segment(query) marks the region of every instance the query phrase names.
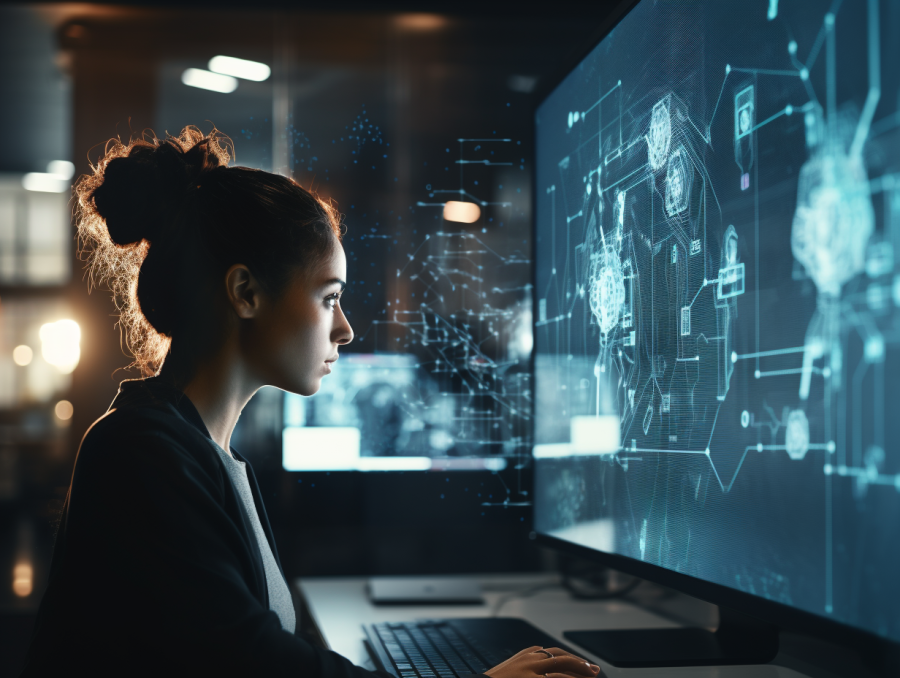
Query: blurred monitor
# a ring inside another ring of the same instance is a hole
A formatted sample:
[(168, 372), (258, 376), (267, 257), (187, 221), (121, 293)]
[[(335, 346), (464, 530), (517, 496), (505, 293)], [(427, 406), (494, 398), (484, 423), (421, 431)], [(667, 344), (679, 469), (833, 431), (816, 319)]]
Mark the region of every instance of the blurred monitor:
[(332, 374), (322, 380), (320, 391), (310, 397), (285, 392), (282, 441), (282, 466), (287, 471), (354, 471), (503, 470), (507, 465), (502, 443), (497, 445), (490, 438), (482, 440), (484, 426), (471, 426), (476, 422), (486, 423), (490, 413), (478, 410), (477, 399), (469, 394), (449, 391), (440, 385), (448, 373), (424, 364), (412, 354), (343, 354), (334, 366)]

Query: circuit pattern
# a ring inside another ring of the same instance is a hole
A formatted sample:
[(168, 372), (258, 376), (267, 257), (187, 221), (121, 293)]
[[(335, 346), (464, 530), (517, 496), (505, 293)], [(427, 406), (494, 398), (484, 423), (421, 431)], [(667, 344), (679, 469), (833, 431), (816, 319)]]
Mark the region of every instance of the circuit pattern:
[[(889, 437), (900, 433), (884, 419), (900, 340), (897, 330), (900, 280), (895, 264), (900, 208), (897, 156), (897, 77), (888, 68), (881, 38), (898, 27), (883, 24), (884, 2), (795, 3), (793, 7), (749, 7), (739, 20), (711, 7), (701, 19), (689, 9), (656, 9), (641, 3), (538, 111), (538, 222), (536, 302), (536, 393), (555, 385), (559, 404), (546, 400), (548, 422), (537, 421), (535, 456), (553, 466), (579, 464), (595, 478), (603, 505), (545, 519), (561, 530), (607, 515), (619, 529), (605, 548), (750, 591), (763, 585), (728, 561), (709, 566), (691, 551), (713, 547), (696, 535), (714, 531), (710, 502), (763, 539), (765, 527), (747, 516), (749, 496), (766, 496), (765, 479), (778, 468), (809, 487), (821, 505), (788, 508), (798, 517), (812, 511), (817, 537), (808, 559), (822, 577), (801, 591), (786, 562), (757, 561), (767, 583), (780, 578), (778, 598), (900, 638), (899, 615), (878, 609), (878, 623), (866, 619), (878, 602), (836, 586), (836, 572), (861, 567), (844, 542), (854, 522), (845, 509), (896, 506), (900, 490), (900, 458), (884, 450)], [(579, 448), (559, 421), (596, 417), (599, 424), (613, 414), (620, 425), (617, 443)], [(630, 41), (647, 46), (645, 66), (614, 54)], [(692, 48), (671, 45), (681, 34), (668, 25), (695, 26)], [(806, 536), (810, 523), (788, 521), (783, 530)]]

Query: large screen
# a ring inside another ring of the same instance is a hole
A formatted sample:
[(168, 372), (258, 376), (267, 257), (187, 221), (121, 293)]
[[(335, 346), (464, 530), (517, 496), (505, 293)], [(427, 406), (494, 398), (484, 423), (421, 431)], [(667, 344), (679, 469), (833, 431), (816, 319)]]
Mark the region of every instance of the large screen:
[(637, 5), (546, 98), (536, 112), (535, 522), (539, 532), (586, 547), (631, 558), (802, 609), (900, 641), (900, 388), (900, 266), (900, 40), (900, 4), (891, 1), (645, 2)]

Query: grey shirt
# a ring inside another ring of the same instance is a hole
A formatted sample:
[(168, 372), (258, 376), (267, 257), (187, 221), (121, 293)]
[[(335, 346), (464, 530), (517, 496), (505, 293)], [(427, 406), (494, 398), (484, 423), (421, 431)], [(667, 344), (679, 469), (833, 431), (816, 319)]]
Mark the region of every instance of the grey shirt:
[(237, 489), (247, 513), (250, 518), (264, 565), (269, 597), (270, 609), (278, 615), (283, 629), (291, 633), (295, 632), (296, 620), (293, 605), (289, 589), (274, 557), (270, 546), (261, 525), (248, 480), (245, 463), (237, 460), (213, 442), (233, 483)]

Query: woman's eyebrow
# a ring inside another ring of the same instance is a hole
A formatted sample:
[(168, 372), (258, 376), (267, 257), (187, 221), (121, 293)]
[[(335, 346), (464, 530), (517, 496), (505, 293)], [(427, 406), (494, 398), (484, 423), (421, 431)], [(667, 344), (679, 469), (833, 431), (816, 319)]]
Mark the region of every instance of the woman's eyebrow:
[(322, 288), (334, 284), (339, 284), (342, 292), (343, 292), (346, 287), (346, 283), (344, 280), (337, 278), (333, 278), (328, 280), (323, 283)]

